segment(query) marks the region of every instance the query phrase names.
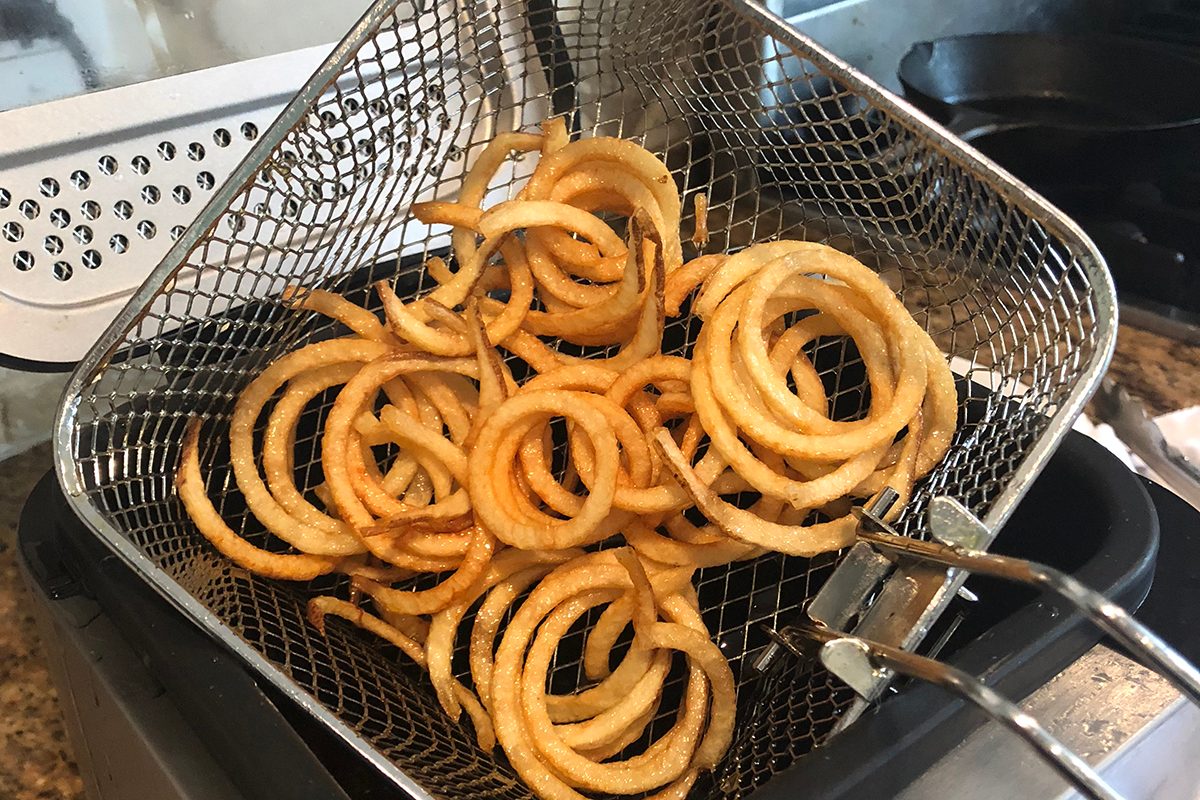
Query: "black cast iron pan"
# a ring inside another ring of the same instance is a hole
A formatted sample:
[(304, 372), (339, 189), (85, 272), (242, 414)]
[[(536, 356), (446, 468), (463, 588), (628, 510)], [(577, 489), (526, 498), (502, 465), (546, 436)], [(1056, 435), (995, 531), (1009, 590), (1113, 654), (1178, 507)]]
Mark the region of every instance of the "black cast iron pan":
[(915, 44), (901, 61), (898, 75), (909, 100), (1024, 180), (1035, 185), (1053, 181), (1106, 178), (1125, 180), (1193, 164), (1200, 155), (1200, 62), (1132, 39), (1103, 35), (985, 34), (938, 39)]

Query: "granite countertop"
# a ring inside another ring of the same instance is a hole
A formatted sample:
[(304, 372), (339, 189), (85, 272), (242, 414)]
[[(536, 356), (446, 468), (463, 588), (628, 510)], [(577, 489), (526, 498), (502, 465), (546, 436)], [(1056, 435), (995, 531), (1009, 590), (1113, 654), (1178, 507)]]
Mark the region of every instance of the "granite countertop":
[[(16, 572), (15, 526), (24, 500), (38, 478), (51, 467), (50, 447), (42, 446), (0, 464), (0, 653), (5, 654), (0, 660), (0, 797), (21, 800), (40, 798), (84, 798), (82, 784), (73, 761), (55, 691), (42, 655), (26, 588)], [(1110, 371), (1133, 392), (1142, 398), (1155, 415), (1200, 403), (1200, 346), (1187, 345), (1123, 325)]]
[(38, 479), (51, 467), (50, 446), (44, 445), (0, 463), (0, 655), (0, 797), (16, 800), (84, 798), (83, 786), (71, 754), (58, 701), (40, 646), (28, 592), (16, 568), (16, 524), (24, 501)]
[(1157, 415), (1200, 404), (1200, 346), (1187, 344), (1123, 324), (1119, 330), (1117, 347), (1108, 373), (1133, 394), (1142, 399), (1152, 414)]

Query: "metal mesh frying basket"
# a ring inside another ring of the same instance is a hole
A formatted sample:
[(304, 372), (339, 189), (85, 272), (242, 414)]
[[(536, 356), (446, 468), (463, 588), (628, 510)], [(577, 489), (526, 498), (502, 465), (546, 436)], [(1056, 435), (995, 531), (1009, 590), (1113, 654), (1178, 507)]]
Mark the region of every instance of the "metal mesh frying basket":
[[(635, 138), (666, 160), (689, 209), (693, 193), (709, 195), (712, 252), (784, 236), (826, 241), (875, 266), (958, 367), (962, 401), (959, 427), (949, 456), (920, 486), (899, 525), (904, 532), (921, 536), (924, 504), (936, 493), (957, 498), (995, 529), (1003, 521), (1094, 388), (1114, 343), (1115, 315), (1111, 284), (1095, 251), (1074, 226), (1018, 184), (756, 6), (738, 1), (559, 0), (555, 11), (537, 0), (413, 4), (381, 0), (348, 35), (246, 158), (76, 370), (59, 417), (58, 474), (78, 514), (162, 593), (416, 796), (528, 796), (504, 761), (478, 752), (468, 729), (444, 718), (424, 677), (376, 640), (333, 622), (325, 639), (304, 623), (305, 600), (314, 592), (344, 589), (331, 579), (312, 585), (285, 585), (247, 574), (213, 551), (188, 521), (172, 487), (182, 429), (191, 414), (207, 418), (202, 458), (210, 495), (233, 528), (258, 544), (267, 540), (237, 494), (220, 441), (237, 392), (279, 354), (337, 332), (332, 324), (280, 301), (285, 285), (332, 288), (366, 302), (369, 283), (386, 277), (413, 296), (427, 288), (419, 264), (448, 243), (445, 229), (428, 230), (406, 211), (417, 200), (452, 196), (485, 141), (498, 132), (534, 125), (552, 113), (566, 113), (578, 134)], [(740, 737), (719, 770), (695, 789), (696, 796), (745, 795), (820, 742), (854, 696), (818, 669), (800, 665), (768, 687), (740, 680)], [(793, 614), (818, 590), (841, 556), (810, 560), (772, 557), (701, 572), (697, 586), (708, 627), (739, 673), (746, 654), (763, 643), (759, 626)], [(860, 362), (844, 341), (824, 340), (814, 357), (838, 405), (855, 414), (866, 402)], [(298, 437), (297, 479), (305, 491), (321, 479), (312, 435)], [(513, 196), (532, 165), (515, 158), (494, 185), (489, 202)], [(674, 352), (687, 352), (698, 325), (686, 316), (671, 323), (666, 338)], [(575, 678), (579, 664), (561, 654), (554, 674)]]

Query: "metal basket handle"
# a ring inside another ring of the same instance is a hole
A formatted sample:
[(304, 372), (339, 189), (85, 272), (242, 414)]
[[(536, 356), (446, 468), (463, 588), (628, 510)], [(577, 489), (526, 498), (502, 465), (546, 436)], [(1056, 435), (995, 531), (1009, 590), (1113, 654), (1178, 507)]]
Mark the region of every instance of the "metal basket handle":
[(967, 546), (982, 523), (956, 500), (942, 496), (931, 500), (929, 517), (931, 532), (937, 541), (916, 540), (899, 534), (872, 509), (856, 510), (861, 522), (858, 537), (884, 554), (913, 558), (1054, 591), (1127, 649), (1132, 657), (1163, 675), (1182, 694), (1200, 707), (1200, 671), (1166, 642), (1132, 617), (1128, 611), (1064, 572), (1040, 563), (975, 550)]
[[(984, 524), (957, 501), (943, 495), (930, 501), (929, 524), (934, 541), (917, 540), (901, 535), (882, 519), (898, 496), (888, 488), (869, 506), (853, 510), (860, 522), (857, 538), (885, 557), (908, 558), (1053, 590), (1128, 650), (1131, 656), (1164, 676), (1183, 696), (1200, 706), (1200, 671), (1177, 651), (1135, 619), (1125, 609), (1060, 570), (1036, 562), (988, 553), (974, 548), (975, 543), (991, 539)], [(1120, 798), (1089, 765), (1045, 730), (1038, 722), (980, 680), (947, 664), (881, 643), (838, 632), (812, 612), (808, 622), (785, 626), (781, 631), (769, 631), (773, 640), (755, 662), (755, 668), (764, 672), (784, 649), (803, 658), (805, 643), (821, 644), (818, 654), (824, 666), (863, 697), (871, 697), (883, 672), (891, 671), (938, 685), (973, 703), (1033, 745), (1056, 770), (1086, 796), (1094, 798)]]
[(860, 693), (868, 693), (882, 668), (942, 687), (973, 703), (1035, 747), (1048, 763), (1085, 796), (1097, 800), (1122, 800), (1121, 796), (1110, 787), (1090, 765), (1051, 734), (1033, 717), (977, 678), (944, 663), (872, 641), (845, 635), (816, 625), (789, 625), (777, 634), (776, 642), (796, 655), (804, 657), (804, 643), (820, 642), (819, 658), (827, 669)]

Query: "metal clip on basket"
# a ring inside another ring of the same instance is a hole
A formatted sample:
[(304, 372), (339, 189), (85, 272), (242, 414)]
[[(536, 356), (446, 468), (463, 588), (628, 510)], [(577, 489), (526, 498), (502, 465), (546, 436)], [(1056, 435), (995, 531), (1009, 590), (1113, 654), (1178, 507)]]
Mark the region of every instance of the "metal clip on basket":
[[(930, 502), (929, 517), (932, 540), (924, 541), (903, 536), (882, 519), (898, 497), (887, 488), (871, 506), (854, 509), (860, 521), (858, 539), (880, 553), (896, 559), (910, 559), (1025, 584), (1057, 593), (1146, 665), (1160, 672), (1183, 696), (1200, 706), (1200, 671), (1164, 641), (1133, 618), (1128, 611), (1059, 570), (1040, 563), (979, 551), (976, 543), (991, 539), (984, 524), (957, 501), (941, 495)], [(879, 682), (894, 673), (935, 684), (964, 698), (1029, 742), (1065, 778), (1085, 796), (1099, 800), (1121, 800), (1119, 796), (1085, 760), (1058, 741), (1032, 717), (977, 678), (941, 662), (871, 640), (845, 634), (828, 625), (810, 606), (807, 620), (767, 631), (772, 641), (752, 664), (758, 673), (768, 672), (785, 649), (798, 657), (810, 658), (815, 644), (821, 664), (867, 700), (876, 695)]]

